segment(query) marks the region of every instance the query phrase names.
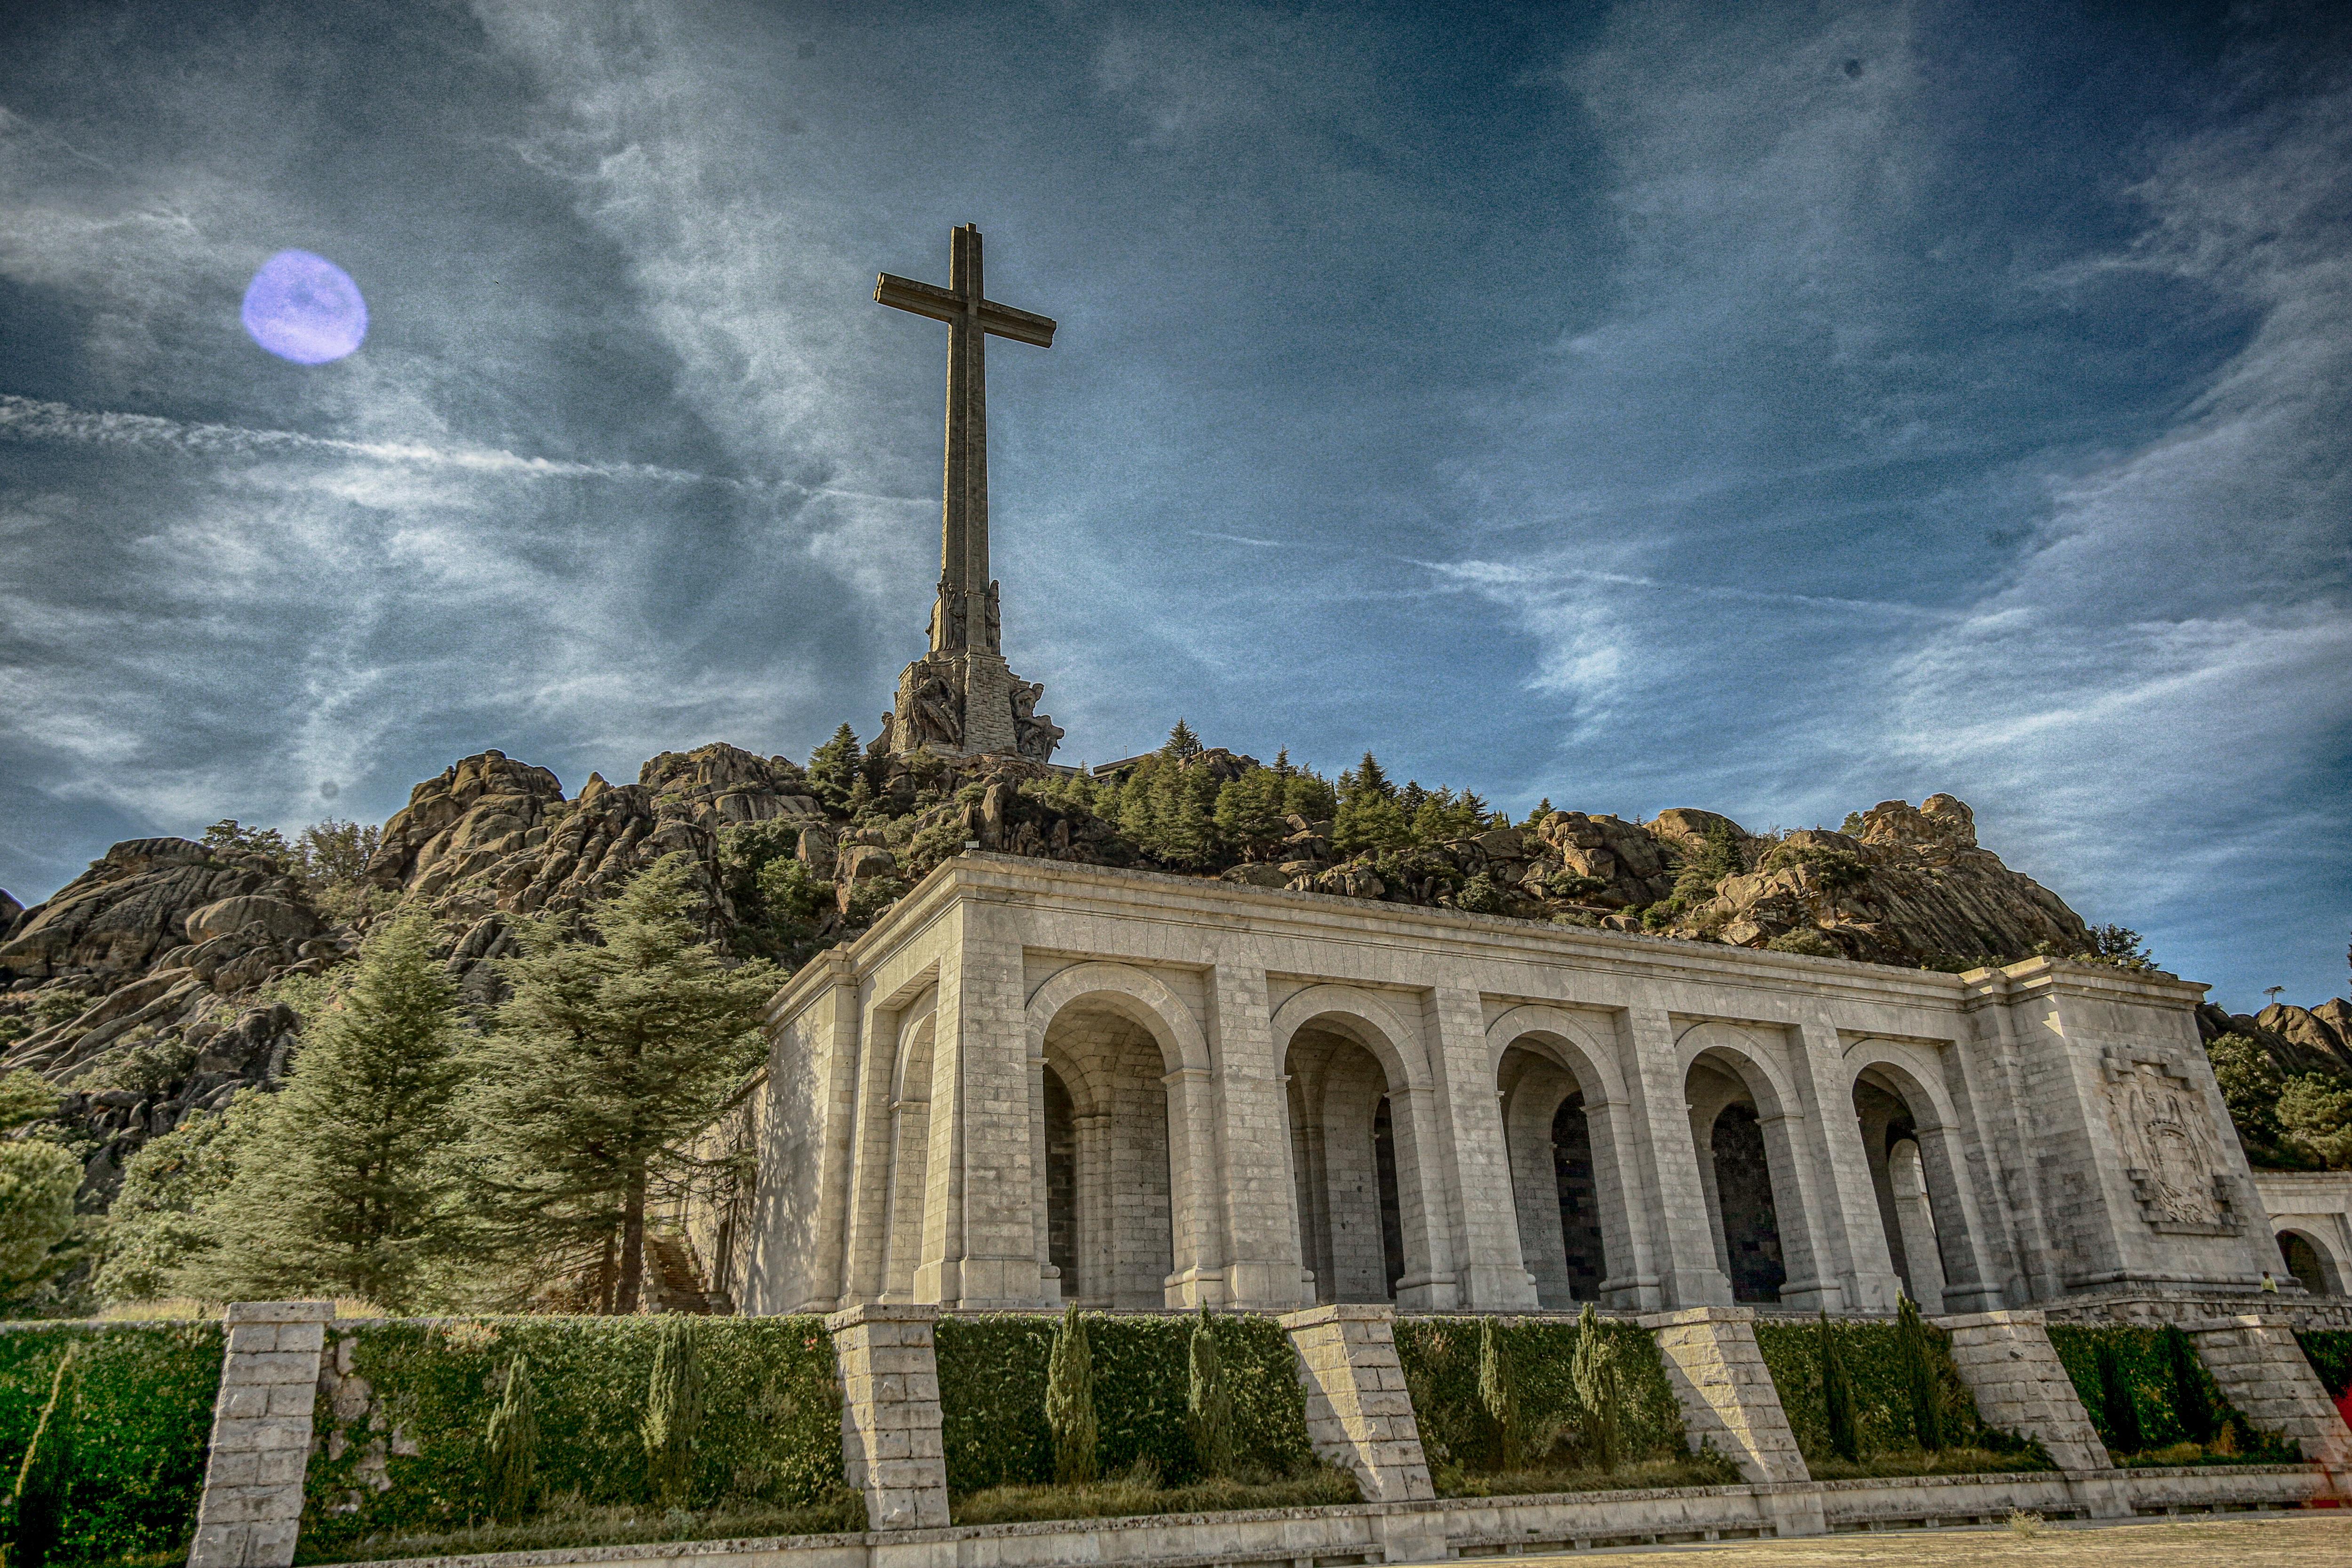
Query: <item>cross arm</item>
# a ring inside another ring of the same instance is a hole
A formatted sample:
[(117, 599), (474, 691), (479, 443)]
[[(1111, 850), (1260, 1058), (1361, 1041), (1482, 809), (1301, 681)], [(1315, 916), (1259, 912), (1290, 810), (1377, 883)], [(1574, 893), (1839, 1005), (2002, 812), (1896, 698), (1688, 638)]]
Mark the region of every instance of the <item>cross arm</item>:
[[(894, 275), (880, 274), (874, 295), (875, 302), (949, 322), (963, 316), (966, 308), (963, 297), (944, 289)], [(983, 300), (979, 311), (980, 324), (986, 333), (1041, 347), (1051, 347), (1057, 323), (1052, 319)]]

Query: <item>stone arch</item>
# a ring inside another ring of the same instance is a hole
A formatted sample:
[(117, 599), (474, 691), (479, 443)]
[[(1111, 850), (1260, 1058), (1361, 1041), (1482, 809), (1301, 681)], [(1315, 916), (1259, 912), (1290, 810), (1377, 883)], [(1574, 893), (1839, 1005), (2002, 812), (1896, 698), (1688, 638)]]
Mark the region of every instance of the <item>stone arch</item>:
[(1844, 1057), (1849, 1089), (1891, 1259), (1909, 1295), (1928, 1313), (1997, 1310), (2003, 1302), (1984, 1253), (1984, 1227), (1970, 1181), (1959, 1117), (1944, 1081), (1934, 1047), (1871, 1037), (1847, 1047)]
[(2288, 1226), (2278, 1228), (2276, 1239), (2284, 1269), (2315, 1296), (2341, 1296), (2347, 1294), (2345, 1268), (2326, 1239), (2301, 1226)]
[(1615, 1063), (1584, 1022), (1561, 1008), (1530, 1005), (1510, 1009), (1487, 1028), (1489, 1056), (1499, 1094), (1522, 1258), (1536, 1283), (1539, 1305), (1560, 1310), (1588, 1300), (1618, 1305), (1639, 1304), (1625, 1294), (1633, 1288), (1633, 1223), (1624, 1183), (1633, 1140), (1629, 1106)]
[(1734, 1300), (1806, 1306), (1840, 1304), (1833, 1287), (1820, 1278), (1804, 1183), (1800, 1101), (1768, 1043), (1749, 1029), (1721, 1021), (1706, 1021), (1685, 1029), (1676, 1040), (1692, 1133), (1718, 1267), (1731, 1284)]
[(882, 1287), (885, 1300), (915, 1300), (916, 1273), (925, 1251), (931, 1217), (927, 1212), (936, 1026), (936, 1008), (926, 1006), (903, 1015), (895, 1046), (891, 1070), (886, 1170), (888, 1177)]
[(1215, 1172), (1209, 1058), (1205, 1036), (1191, 1010), (1162, 979), (1139, 967), (1110, 962), (1087, 962), (1061, 970), (1036, 987), (1026, 1003), (1036, 1249), (1042, 1295), (1123, 1309), (1190, 1304), (1203, 1276), (1216, 1273)]
[(1421, 1032), (1370, 992), (1337, 984), (1305, 988), (1274, 1011), (1271, 1033), (1282, 1053), (1303, 1264), (1314, 1275), (1318, 1300), (1396, 1300), (1405, 1306), (1448, 1307), (1457, 1304), (1444, 1188), (1433, 1167), (1442, 1138)]

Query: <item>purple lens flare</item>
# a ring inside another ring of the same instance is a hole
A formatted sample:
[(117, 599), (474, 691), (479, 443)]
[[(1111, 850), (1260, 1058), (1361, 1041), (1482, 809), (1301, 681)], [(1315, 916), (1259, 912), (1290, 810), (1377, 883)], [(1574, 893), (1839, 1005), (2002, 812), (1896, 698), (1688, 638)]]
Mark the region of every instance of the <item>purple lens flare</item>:
[(347, 356), (362, 345), (369, 324), (364, 300), (352, 278), (333, 263), (307, 250), (288, 249), (272, 256), (256, 273), (244, 297), (240, 319), (256, 342), (269, 353), (300, 364), (320, 364)]

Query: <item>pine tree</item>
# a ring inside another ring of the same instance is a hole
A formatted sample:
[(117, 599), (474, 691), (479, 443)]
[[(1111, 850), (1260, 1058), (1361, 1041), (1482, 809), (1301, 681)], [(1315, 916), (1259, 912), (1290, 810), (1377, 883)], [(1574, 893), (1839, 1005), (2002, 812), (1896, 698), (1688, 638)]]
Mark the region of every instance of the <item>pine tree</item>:
[(1909, 1398), (1913, 1429), (1921, 1449), (1930, 1453), (1939, 1452), (1947, 1446), (1941, 1393), (1926, 1331), (1915, 1302), (1906, 1296), (1899, 1299), (1897, 1326), (1898, 1347)]
[(1093, 1398), (1093, 1379), (1090, 1351), (1085, 1324), (1075, 1303), (1067, 1306), (1055, 1339), (1049, 1361), (1045, 1414), (1055, 1446), (1055, 1483), (1066, 1486), (1091, 1484), (1097, 1478), (1097, 1425)]
[(509, 1363), (498, 1405), (494, 1408), (485, 1433), (485, 1463), (492, 1517), (499, 1522), (516, 1522), (530, 1512), (537, 1491), (537, 1460), (540, 1437), (527, 1360), (519, 1354)]
[(1255, 768), (1219, 789), (1213, 818), (1221, 839), (1253, 857), (1281, 838), (1286, 830), (1281, 802), (1282, 779), (1270, 769)]
[(838, 727), (833, 737), (812, 754), (805, 771), (814, 793), (824, 805), (837, 813), (846, 811), (856, 782), (863, 776), (862, 757), (859, 740), (849, 724), (845, 722)]
[(635, 1312), (642, 1287), (647, 1201), (690, 1167), (686, 1150), (764, 1048), (758, 1024), (776, 975), (763, 962), (730, 968), (701, 931), (693, 859), (681, 851), (664, 858), (585, 916), (590, 941), (579, 941), (561, 917), (516, 920), (524, 955), (501, 963), (514, 994), (498, 1011), (468, 1110), (476, 1138), (477, 1203), (491, 1240), (543, 1268), (578, 1267), (612, 1244), (611, 1310)]
[(1367, 750), (1357, 768), (1343, 773), (1339, 781), (1339, 794), (1343, 801), (1360, 794), (1393, 799), (1397, 792), (1372, 752)]
[(1286, 783), (1299, 772), (1288, 759), (1286, 746), (1278, 750), (1276, 758), (1271, 769), (1276, 775)]
[(197, 1289), (216, 1300), (268, 1299), (304, 1294), (355, 1297), (399, 1313), (414, 1310), (425, 1298), (428, 1267), (447, 1241), (452, 1177), (444, 1154), (455, 1129), (454, 1103), (464, 1072), (453, 985), (434, 952), (431, 917), (415, 910), (382, 923), (369, 933), (342, 1003), (311, 1019), (283, 1089), (265, 1103), (257, 1133), (243, 1143), (235, 1180), (202, 1211), (221, 1236), (218, 1249), (191, 1267)]
[(1190, 1342), (1187, 1419), (1197, 1461), (1203, 1474), (1216, 1479), (1231, 1475), (1234, 1466), (1233, 1405), (1222, 1367), (1222, 1361), (1207, 1310), (1200, 1310)]
[(44, 1568), (63, 1543), (63, 1524), (73, 1480), (73, 1434), (78, 1416), (79, 1370), (76, 1361), (79, 1343), (69, 1342), (57, 1367), (47, 1396), (9, 1493), (5, 1563), (15, 1568)]
[(2095, 1365), (2099, 1388), (2103, 1433), (2116, 1456), (2139, 1453), (2147, 1445), (2137, 1405), (2117, 1350), (2104, 1337), (2095, 1342)]
[(1530, 828), (1538, 827), (1556, 809), (1547, 796), (1540, 799), (1528, 815), (1522, 826)]
[(1180, 718), (1171, 731), (1162, 749), (1162, 753), (1177, 761), (1185, 761), (1200, 754), (1203, 749), (1202, 742), (1184, 719)]
[(1493, 1468), (1507, 1471), (1523, 1468), (1522, 1430), (1517, 1380), (1507, 1350), (1494, 1317), (1481, 1318), (1478, 1383), (1479, 1403), (1488, 1420), (1492, 1436), (1490, 1458)]
[(1824, 1311), (1819, 1316), (1817, 1345), (1821, 1365), (1827, 1429), (1831, 1447), (1837, 1456), (1851, 1462), (1860, 1458), (1860, 1442), (1853, 1394), (1841, 1341)]
[(1286, 815), (1295, 815), (1309, 824), (1331, 822), (1337, 815), (1338, 802), (1336, 794), (1328, 781), (1309, 770), (1300, 770), (1286, 777), (1282, 809)]
[(1614, 1346), (1607, 1337), (1592, 1303), (1587, 1301), (1580, 1310), (1576, 1348), (1571, 1356), (1570, 1376), (1585, 1417), (1582, 1427), (1583, 1446), (1588, 1464), (1604, 1472), (1613, 1472), (1620, 1464), (1619, 1421), (1621, 1396)]
[(689, 1499), (693, 1479), (696, 1446), (704, 1413), (693, 1318), (674, 1314), (664, 1319), (659, 1329), (641, 1431), (649, 1495), (656, 1506), (667, 1510), (684, 1507)]

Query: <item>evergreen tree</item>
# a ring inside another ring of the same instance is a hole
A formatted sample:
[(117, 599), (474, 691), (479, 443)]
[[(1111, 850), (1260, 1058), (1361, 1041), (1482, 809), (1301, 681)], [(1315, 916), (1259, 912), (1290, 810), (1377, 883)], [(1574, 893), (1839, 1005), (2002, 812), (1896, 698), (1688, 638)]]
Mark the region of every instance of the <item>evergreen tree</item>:
[(234, 1181), (204, 1211), (221, 1237), (218, 1248), (194, 1268), (200, 1293), (218, 1300), (275, 1299), (307, 1293), (360, 1298), (398, 1313), (414, 1310), (425, 1297), (426, 1267), (447, 1231), (451, 1175), (444, 1156), (454, 1129), (453, 1102), (463, 1075), (453, 985), (432, 949), (433, 922), (418, 910), (383, 923), (368, 935), (341, 1005), (313, 1016), (282, 1090), (264, 1103), (258, 1132), (244, 1147)]
[(238, 1096), (223, 1113), (193, 1115), (167, 1133), (148, 1142), (130, 1161), (106, 1223), (103, 1258), (93, 1282), (100, 1300), (110, 1303), (195, 1294), (192, 1276), (220, 1243), (207, 1215), (215, 1199), (233, 1184), (243, 1142), (267, 1122), (270, 1097), (248, 1092)]
[(1176, 761), (1186, 761), (1200, 754), (1204, 749), (1202, 742), (1184, 719), (1180, 717), (1171, 731), (1161, 750), (1163, 754)]
[(10, 1490), (5, 1562), (14, 1568), (44, 1568), (63, 1544), (63, 1524), (73, 1480), (72, 1433), (78, 1417), (79, 1371), (77, 1362), (79, 1343), (69, 1342), (52, 1377), (52, 1384)]
[(1356, 769), (1343, 772), (1339, 784), (1339, 795), (1343, 802), (1358, 795), (1371, 795), (1393, 801), (1397, 792), (1372, 752), (1367, 750)]
[(1570, 1377), (1583, 1412), (1582, 1440), (1588, 1464), (1604, 1472), (1614, 1472), (1621, 1461), (1618, 1415), (1622, 1401), (1614, 1346), (1606, 1334), (1593, 1304), (1586, 1301), (1580, 1312), (1578, 1340), (1570, 1362)]
[(1508, 1471), (1523, 1468), (1523, 1435), (1517, 1380), (1506, 1344), (1494, 1317), (1482, 1317), (1479, 1351), (1478, 1399), (1491, 1428), (1490, 1462), (1492, 1468)]
[(592, 941), (576, 941), (561, 917), (516, 920), (524, 954), (501, 963), (514, 993), (498, 1012), (468, 1110), (477, 1133), (477, 1200), (491, 1239), (544, 1268), (580, 1264), (601, 1249), (599, 1303), (625, 1314), (636, 1310), (642, 1286), (646, 1206), (659, 1186), (691, 1167), (686, 1150), (764, 1048), (758, 1024), (776, 975), (763, 962), (729, 968), (700, 931), (692, 858), (678, 851), (630, 879), (615, 897), (585, 916)]
[(1360, 789), (1341, 798), (1330, 838), (1336, 849), (1349, 853), (1402, 847), (1412, 841), (1412, 826), (1396, 802), (1380, 792)]
[(2107, 1443), (2117, 1457), (2141, 1452), (2147, 1445), (2136, 1402), (2117, 1351), (2110, 1342), (2103, 1338), (2095, 1342), (2095, 1366), (2100, 1394), (2101, 1422)]
[(536, 1419), (527, 1360), (519, 1354), (509, 1363), (498, 1405), (494, 1408), (485, 1433), (485, 1463), (492, 1517), (499, 1522), (513, 1523), (530, 1512), (537, 1490), (537, 1462), (540, 1434)]
[(805, 771), (813, 792), (823, 805), (837, 813), (847, 812), (854, 785), (863, 775), (861, 745), (850, 724), (843, 722), (831, 739), (813, 752)]
[(1522, 826), (1528, 828), (1538, 827), (1556, 809), (1547, 796), (1540, 799), (1528, 815)]
[(1853, 1462), (1860, 1458), (1860, 1441), (1853, 1393), (1841, 1342), (1835, 1329), (1823, 1311), (1819, 1317), (1817, 1341), (1829, 1440), (1832, 1451), (1840, 1458)]
[(1045, 1414), (1055, 1444), (1055, 1483), (1066, 1486), (1091, 1484), (1097, 1478), (1097, 1424), (1094, 1403), (1090, 1349), (1084, 1322), (1075, 1303), (1067, 1306), (1054, 1342), (1049, 1361)]
[(659, 1331), (641, 1430), (649, 1494), (656, 1506), (667, 1510), (686, 1507), (692, 1488), (696, 1446), (704, 1412), (693, 1318), (673, 1314), (663, 1319)]
[(2174, 1411), (2188, 1438), (2200, 1444), (2210, 1442), (2220, 1431), (2222, 1420), (2208, 1391), (2208, 1375), (2189, 1336), (2176, 1325), (2167, 1325), (2161, 1332), (2172, 1382)]
[(1213, 818), (1218, 836), (1226, 843), (1254, 858), (1281, 838), (1288, 829), (1282, 812), (1282, 778), (1270, 769), (1255, 768), (1218, 790)]
[(1214, 1478), (1229, 1476), (1234, 1468), (1233, 1404), (1222, 1368), (1222, 1361), (1206, 1308), (1201, 1309), (1190, 1341), (1187, 1417), (1196, 1459), (1203, 1474)]
[(1337, 815), (1338, 796), (1329, 783), (1310, 770), (1299, 770), (1285, 777), (1282, 811), (1286, 815), (1295, 815), (1309, 824), (1331, 822)]
[(1939, 1453), (1947, 1445), (1941, 1392), (1926, 1330), (1915, 1302), (1906, 1296), (1899, 1299), (1897, 1326), (1898, 1347), (1909, 1399), (1914, 1433), (1922, 1450)]
[(1286, 783), (1299, 771), (1288, 760), (1286, 746), (1278, 750), (1276, 758), (1271, 769), (1276, 775)]

